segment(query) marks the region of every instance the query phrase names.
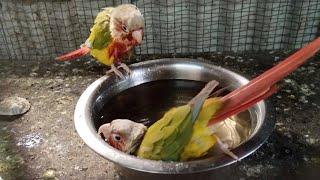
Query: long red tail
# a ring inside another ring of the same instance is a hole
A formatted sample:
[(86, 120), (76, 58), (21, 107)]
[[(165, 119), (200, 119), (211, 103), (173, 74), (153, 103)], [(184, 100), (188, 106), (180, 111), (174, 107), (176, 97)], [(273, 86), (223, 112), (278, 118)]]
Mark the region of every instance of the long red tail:
[(66, 54), (58, 57), (57, 56), (56, 60), (65, 61), (72, 60), (83, 56), (89, 53), (90, 52), (90, 48), (86, 47), (81, 47), (81, 48)]
[(226, 118), (236, 114), (248, 108), (258, 102), (268, 97), (273, 94), (276, 90), (274, 86), (277, 82), (281, 80), (300, 66), (316, 53), (316, 52), (320, 50), (320, 37), (319, 37), (313, 41), (305, 46), (289, 57), (275, 66), (252, 80), (247, 84), (233, 91), (225, 96), (221, 98), (224, 104), (223, 109), (217, 113), (215, 117), (209, 121), (208, 126), (220, 121), (224, 120)]

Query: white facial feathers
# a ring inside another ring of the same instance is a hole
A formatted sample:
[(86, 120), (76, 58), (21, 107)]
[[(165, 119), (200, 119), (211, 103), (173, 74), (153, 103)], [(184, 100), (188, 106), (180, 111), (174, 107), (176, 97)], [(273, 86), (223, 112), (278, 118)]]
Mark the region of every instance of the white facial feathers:
[[(124, 4), (118, 6), (113, 9), (110, 15), (111, 19), (110, 20), (110, 28), (111, 36), (114, 38), (120, 38), (127, 32), (133, 31), (139, 29), (144, 29), (144, 20), (143, 16), (137, 7), (131, 4)], [(118, 26), (120, 25), (124, 26), (125, 30), (120, 32)]]

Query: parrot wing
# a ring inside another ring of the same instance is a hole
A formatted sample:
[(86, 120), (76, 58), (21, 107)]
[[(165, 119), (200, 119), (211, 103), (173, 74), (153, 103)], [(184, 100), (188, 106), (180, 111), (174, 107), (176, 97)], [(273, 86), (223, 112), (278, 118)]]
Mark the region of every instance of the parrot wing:
[[(180, 148), (174, 144), (173, 144), (175, 140), (177, 140), (176, 144), (182, 143), (187, 140), (181, 136), (181, 131), (185, 131), (189, 127), (185, 126), (185, 119), (188, 118), (190, 112), (190, 106), (187, 105), (173, 108), (166, 113), (163, 117), (151, 126), (148, 129), (141, 144), (137, 153), (138, 157), (157, 160), (177, 160), (179, 157), (179, 151), (176, 151)], [(171, 143), (173, 146), (168, 147)], [(178, 127), (182, 129), (180, 131)], [(178, 152), (178, 154), (175, 153)]]
[(85, 45), (81, 45), (80, 49), (79, 49), (58, 57), (55, 59), (62, 61), (66, 61), (78, 58), (83, 56), (89, 53), (98, 60), (104, 64), (108, 65), (112, 63), (113, 60), (108, 56), (106, 54), (106, 49), (108, 45), (112, 40), (111, 34), (109, 29), (110, 19), (110, 13), (111, 13), (113, 9), (111, 6), (110, 8), (106, 8), (102, 11), (98, 13), (95, 19), (93, 27), (90, 29), (90, 33), (89, 37), (84, 44)]
[(200, 111), (202, 105), (211, 92), (219, 83), (215, 81), (211, 81), (203, 88), (201, 92), (186, 105), (180, 106), (172, 109), (165, 113), (165, 115), (148, 129), (141, 144), (137, 153), (138, 157), (157, 160), (163, 160), (168, 161), (170, 160), (175, 161), (180, 159), (180, 155), (184, 147), (188, 142), (190, 138), (192, 133), (193, 125)]
[(187, 160), (193, 158), (197, 158), (203, 156), (215, 145), (217, 140), (210, 129), (206, 126), (208, 122), (216, 112), (222, 107), (222, 103), (218, 97), (214, 97), (216, 98), (210, 98), (205, 101), (200, 112), (198, 117), (195, 122), (192, 133), (191, 138), (188, 143), (184, 148), (181, 154), (181, 160)]
[(112, 11), (115, 8), (111, 7), (107, 7), (109, 8), (104, 8), (104, 10), (98, 13), (94, 21), (94, 25), (93, 26), (90, 30), (91, 32), (89, 37), (86, 42), (87, 45), (93, 49), (102, 49), (108, 46), (108, 45), (112, 40), (111, 34), (109, 29), (110, 21), (110, 15)]
[(208, 82), (205, 87), (201, 90), (201, 92), (196, 95), (189, 103), (192, 107), (192, 121), (194, 122), (197, 118), (201, 109), (203, 104), (213, 90), (214, 89), (218, 86), (219, 83), (217, 81), (213, 80), (209, 82)]
[(111, 7), (107, 7), (109, 8), (104, 8), (103, 11), (99, 12), (95, 19), (94, 24), (90, 31), (91, 31), (90, 35), (85, 44), (87, 46), (91, 48), (90, 54), (96, 59), (100, 62), (106, 65), (108, 65), (112, 64), (114, 59), (109, 53), (108, 48), (112, 41), (111, 33), (109, 28), (110, 24), (110, 15), (112, 11), (115, 8)]

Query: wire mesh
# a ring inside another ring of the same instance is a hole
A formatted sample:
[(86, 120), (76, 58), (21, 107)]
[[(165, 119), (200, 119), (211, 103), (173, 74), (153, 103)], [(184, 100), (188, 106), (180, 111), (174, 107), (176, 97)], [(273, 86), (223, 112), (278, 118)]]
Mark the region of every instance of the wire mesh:
[(171, 54), (197, 54), (215, 52), (240, 52), (249, 51), (295, 49), (299, 48), (319, 35), (320, 9), (320, 1), (316, 0), (196, 0), (138, 0), (134, 1), (118, 0), (2, 0), (0, 4), (0, 59), (23, 60), (48, 60), (79, 47), (86, 39), (96, 14), (104, 7), (113, 6), (124, 3), (135, 3), (144, 15), (146, 28), (143, 43), (135, 49), (135, 54), (158, 54), (162, 55)]

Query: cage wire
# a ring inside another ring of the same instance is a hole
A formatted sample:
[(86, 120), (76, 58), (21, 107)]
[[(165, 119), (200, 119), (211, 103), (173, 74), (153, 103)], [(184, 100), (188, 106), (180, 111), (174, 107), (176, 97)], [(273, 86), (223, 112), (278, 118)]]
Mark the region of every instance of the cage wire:
[(297, 49), (319, 36), (320, 6), (320, 1), (316, 0), (196, 0), (138, 0), (132, 1), (118, 0), (0, 0), (0, 59), (19, 60), (48, 60), (79, 47), (87, 38), (95, 17), (102, 7), (114, 6), (124, 3), (133, 3), (140, 9), (145, 18), (145, 33), (143, 44), (134, 49), (137, 55), (167, 54), (197, 54), (215, 52), (236, 52), (270, 50)]

